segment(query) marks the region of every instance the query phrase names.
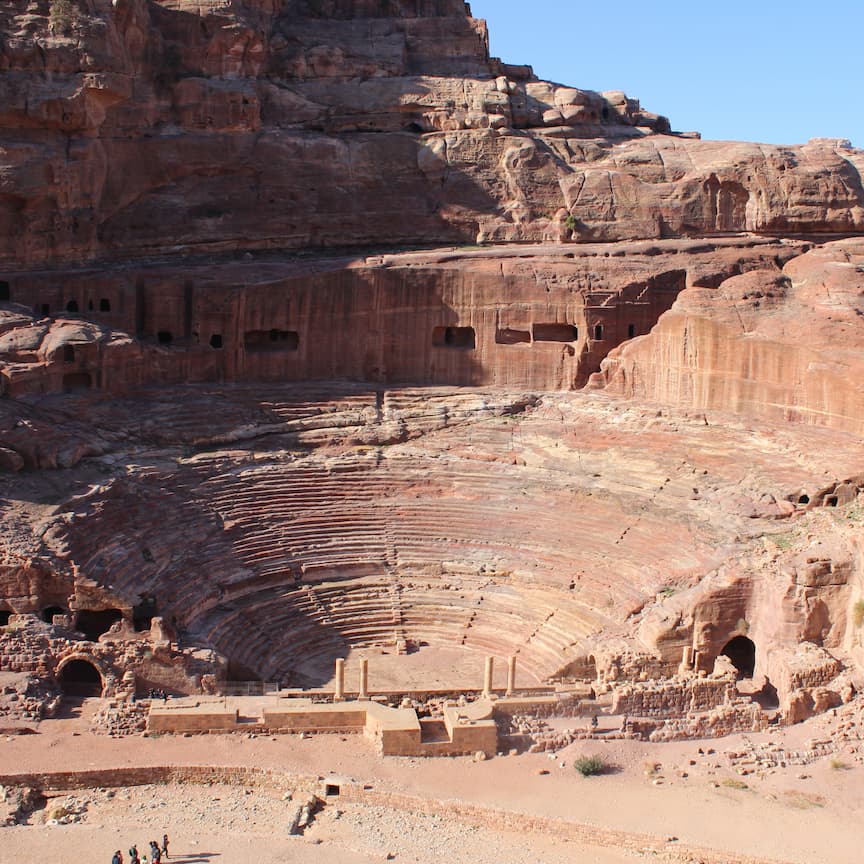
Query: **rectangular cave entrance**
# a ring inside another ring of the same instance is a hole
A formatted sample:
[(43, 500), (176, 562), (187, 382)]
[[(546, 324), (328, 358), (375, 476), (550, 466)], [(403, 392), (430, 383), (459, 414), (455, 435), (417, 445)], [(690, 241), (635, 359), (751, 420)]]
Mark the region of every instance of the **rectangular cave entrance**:
[(291, 330), (272, 329), (268, 330), (260, 330), (246, 331), (244, 335), (244, 346), (247, 353), (280, 352), (298, 351), (299, 347), (299, 332)]
[(574, 342), (578, 340), (578, 329), (576, 326), (564, 323), (538, 323), (533, 325), (533, 340), (539, 342)]
[(0, 302), (9, 302), (11, 299), (11, 294), (10, 283), (5, 280), (0, 280)]
[(452, 326), (448, 327), (436, 327), (433, 331), (433, 346), (451, 348), (473, 350), (476, 346), (476, 335), (473, 327), (459, 327)]
[(78, 390), (90, 389), (92, 386), (92, 379), (90, 374), (86, 372), (78, 372), (76, 373), (70, 373), (63, 375), (63, 379), (62, 383), (64, 392), (70, 392)]
[(122, 612), (118, 609), (107, 609), (103, 610), (81, 610), (77, 612), (75, 620), (75, 629), (84, 635), (90, 641), (97, 642), (100, 636), (107, 632), (114, 623), (122, 619)]

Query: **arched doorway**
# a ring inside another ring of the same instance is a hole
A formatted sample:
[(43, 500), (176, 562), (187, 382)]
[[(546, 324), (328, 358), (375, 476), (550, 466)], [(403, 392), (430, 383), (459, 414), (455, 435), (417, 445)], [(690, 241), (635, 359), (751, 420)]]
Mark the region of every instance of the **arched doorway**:
[(101, 696), (103, 689), (102, 677), (98, 669), (89, 661), (82, 659), (71, 659), (59, 670), (58, 678), (63, 695), (77, 698), (94, 697)]
[(54, 616), (62, 616), (67, 614), (67, 612), (64, 608), (57, 606), (50, 606), (42, 609), (42, 620), (46, 623), (52, 624)]
[(720, 654), (727, 656), (738, 671), (738, 678), (752, 678), (755, 670), (755, 658), (756, 648), (753, 641), (743, 636), (737, 636), (728, 642)]

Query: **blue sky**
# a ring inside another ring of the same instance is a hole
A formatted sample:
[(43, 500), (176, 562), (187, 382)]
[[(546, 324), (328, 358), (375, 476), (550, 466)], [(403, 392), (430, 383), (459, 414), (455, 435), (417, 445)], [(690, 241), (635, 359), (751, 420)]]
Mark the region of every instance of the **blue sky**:
[(821, 4), (796, 0), (726, 0), (720, 3), (709, 0), (621, 0), (609, 2), (547, 0), (471, 0), (473, 16), (488, 19), (492, 54), (509, 63), (530, 63), (538, 76), (585, 89), (600, 90), (619, 89), (640, 100), (644, 109), (668, 116), (675, 131), (697, 130), (706, 138), (785, 144), (805, 143), (811, 137), (849, 137), (855, 146), (864, 148), (864, 63), (860, 58), (864, 24), (864, 0), (830, 0)]

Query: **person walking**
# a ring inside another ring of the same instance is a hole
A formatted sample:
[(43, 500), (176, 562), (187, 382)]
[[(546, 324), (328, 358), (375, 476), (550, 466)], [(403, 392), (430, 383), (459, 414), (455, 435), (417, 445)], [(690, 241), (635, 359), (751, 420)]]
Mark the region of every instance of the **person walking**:
[(169, 839), (167, 833), (163, 834), (162, 843), (161, 849), (162, 853), (166, 859), (169, 858), (168, 848), (169, 844)]
[(123, 864), (123, 859), (121, 851), (117, 850), (112, 857), (112, 864)]

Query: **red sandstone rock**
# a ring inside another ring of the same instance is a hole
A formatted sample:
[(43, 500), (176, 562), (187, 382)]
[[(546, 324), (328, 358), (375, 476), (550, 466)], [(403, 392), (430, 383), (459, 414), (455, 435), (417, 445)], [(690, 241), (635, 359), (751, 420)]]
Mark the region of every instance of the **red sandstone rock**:
[(791, 261), (782, 272), (754, 272), (727, 280), (718, 289), (692, 288), (682, 293), (651, 334), (620, 346), (604, 363), (602, 377), (609, 389), (631, 396), (698, 409), (730, 410), (740, 414), (844, 429), (856, 435), (864, 434), (864, 355), (864, 323), (860, 310), (864, 287), (864, 245), (858, 240), (829, 243)]
[(669, 124), (619, 92), (595, 93), (535, 80), (529, 71), (488, 58), (486, 25), (469, 17), (462, 2), (340, 5), (158, 2), (98, 0), (63, 32), (49, 33), (47, 18), (6, 9), (0, 23), (10, 36), (0, 54), (3, 193), (0, 205), (0, 266), (39, 265), (179, 252), (460, 241), (608, 240), (734, 232), (861, 232), (864, 220), (860, 173), (864, 157), (843, 142), (826, 140), (795, 148), (708, 142), (668, 134)]

